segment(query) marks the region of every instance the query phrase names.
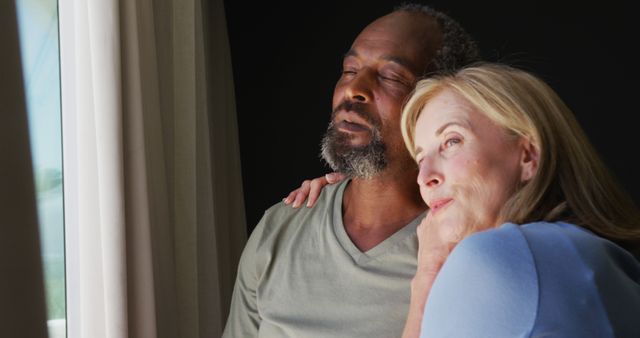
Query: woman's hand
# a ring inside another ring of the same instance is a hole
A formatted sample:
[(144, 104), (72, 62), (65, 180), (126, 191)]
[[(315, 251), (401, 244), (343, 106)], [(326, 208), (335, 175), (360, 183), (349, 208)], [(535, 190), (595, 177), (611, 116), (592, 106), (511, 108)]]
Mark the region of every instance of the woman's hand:
[(417, 227), (417, 234), (419, 243), (416, 274), (411, 283), (411, 299), (409, 311), (402, 338), (417, 338), (420, 333), (420, 327), (422, 320), (424, 309), (429, 293), (437, 275), (452, 250), (459, 240), (459, 238), (451, 238), (449, 228), (451, 224), (443, 224), (434, 219), (429, 211), (426, 216)]
[[(423, 282), (427, 281), (429, 289), (449, 254), (461, 238), (457, 236), (452, 236), (450, 229), (454, 225), (450, 224), (444, 224), (433, 218), (429, 211), (426, 216), (417, 227), (417, 235), (419, 243), (417, 269), (415, 279), (419, 279)], [(425, 287), (424, 283), (420, 283), (423, 288)]]
[(286, 205), (292, 204), (293, 209), (301, 206), (304, 201), (308, 198), (306, 206), (311, 207), (315, 204), (324, 186), (342, 181), (345, 177), (345, 174), (334, 172), (325, 175), (325, 176), (303, 181), (299, 188), (291, 192), (283, 201)]

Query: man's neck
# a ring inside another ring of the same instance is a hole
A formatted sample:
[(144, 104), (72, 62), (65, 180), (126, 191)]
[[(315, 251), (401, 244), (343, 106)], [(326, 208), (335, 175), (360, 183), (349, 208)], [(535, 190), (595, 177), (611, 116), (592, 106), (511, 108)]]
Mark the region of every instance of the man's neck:
[(398, 175), (382, 174), (375, 178), (367, 180), (354, 178), (345, 189), (343, 200), (343, 222), (347, 233), (352, 241), (361, 251), (365, 252), (379, 244), (405, 226), (427, 209), (420, 196), (415, 178), (417, 173), (411, 172), (405, 172), (400, 179)]

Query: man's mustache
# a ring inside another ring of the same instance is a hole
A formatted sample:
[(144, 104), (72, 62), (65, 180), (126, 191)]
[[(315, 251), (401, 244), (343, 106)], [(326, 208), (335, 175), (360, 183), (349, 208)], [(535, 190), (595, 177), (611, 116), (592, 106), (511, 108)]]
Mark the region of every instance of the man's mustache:
[(336, 114), (341, 111), (350, 111), (356, 113), (360, 117), (367, 121), (371, 126), (375, 128), (380, 129), (380, 123), (372, 114), (368, 112), (365, 105), (361, 103), (357, 102), (349, 101), (344, 101), (334, 108), (331, 116), (332, 124)]

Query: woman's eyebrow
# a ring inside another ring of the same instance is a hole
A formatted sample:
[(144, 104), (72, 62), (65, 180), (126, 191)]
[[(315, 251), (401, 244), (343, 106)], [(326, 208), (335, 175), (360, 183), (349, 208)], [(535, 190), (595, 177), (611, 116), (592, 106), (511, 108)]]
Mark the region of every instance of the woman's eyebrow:
[(440, 135), (444, 130), (450, 126), (455, 125), (459, 126), (462, 128), (466, 129), (470, 129), (469, 124), (461, 121), (451, 121), (446, 123), (437, 129), (435, 133), (436, 136)]

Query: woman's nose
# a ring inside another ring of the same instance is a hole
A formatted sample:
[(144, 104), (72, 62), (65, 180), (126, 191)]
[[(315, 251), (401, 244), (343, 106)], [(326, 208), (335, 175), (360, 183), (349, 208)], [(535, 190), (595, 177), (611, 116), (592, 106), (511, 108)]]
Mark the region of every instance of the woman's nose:
[(419, 171), (417, 179), (418, 186), (429, 188), (433, 188), (438, 186), (444, 181), (444, 177), (437, 168), (435, 161), (431, 160), (428, 158), (423, 158), (420, 162), (419, 167)]

